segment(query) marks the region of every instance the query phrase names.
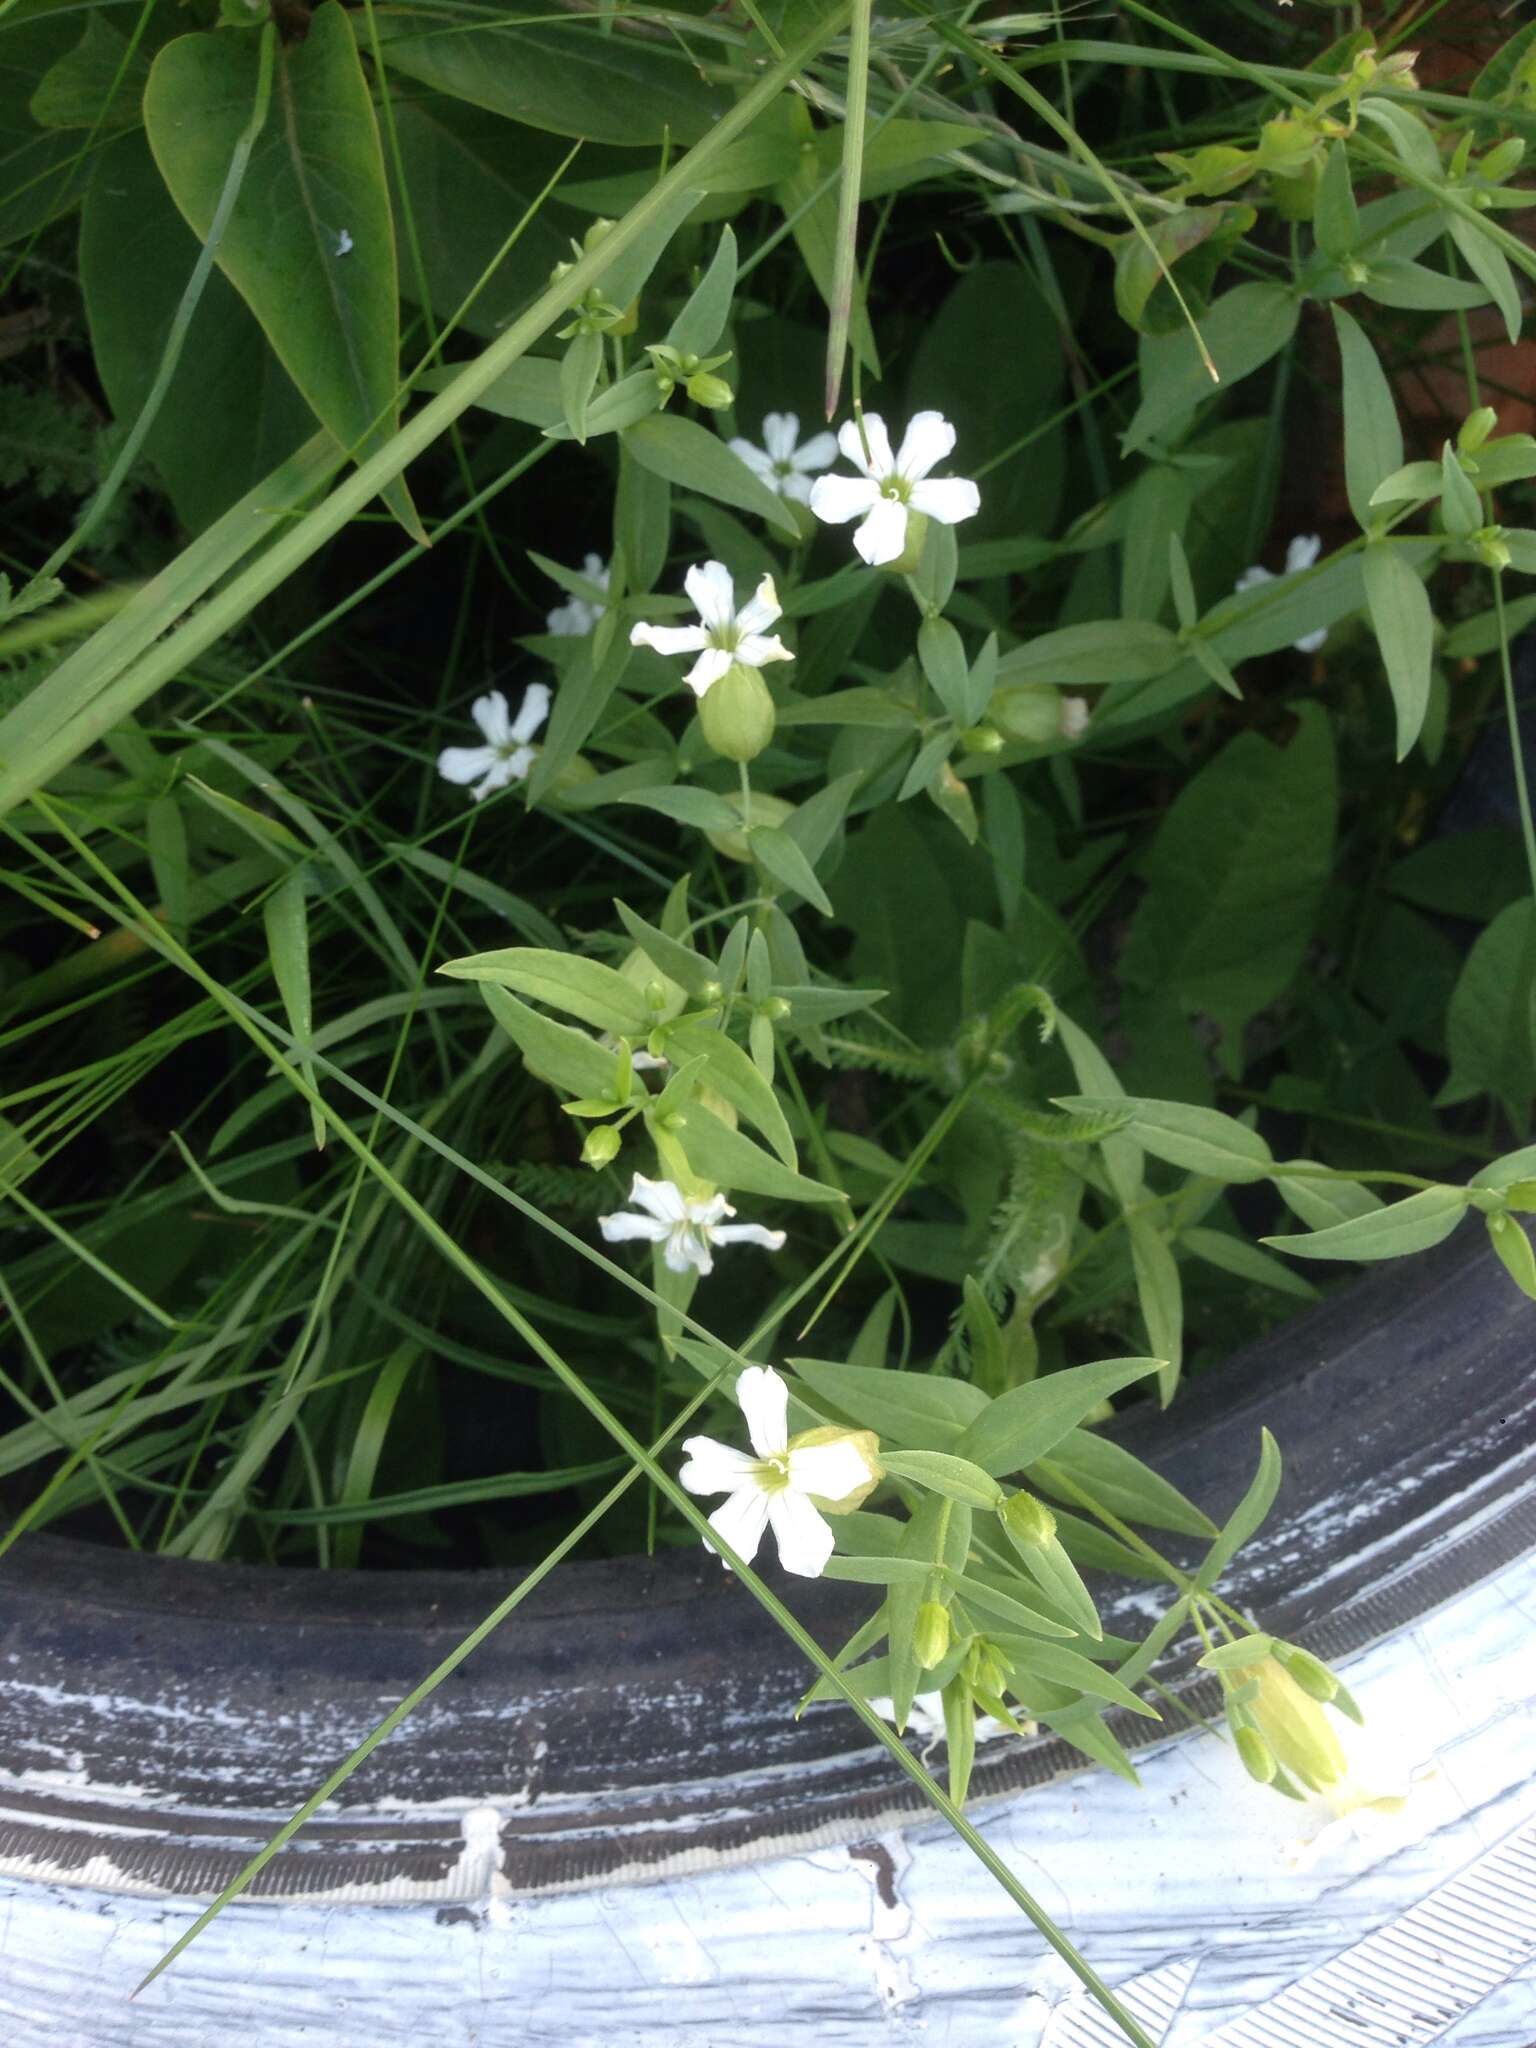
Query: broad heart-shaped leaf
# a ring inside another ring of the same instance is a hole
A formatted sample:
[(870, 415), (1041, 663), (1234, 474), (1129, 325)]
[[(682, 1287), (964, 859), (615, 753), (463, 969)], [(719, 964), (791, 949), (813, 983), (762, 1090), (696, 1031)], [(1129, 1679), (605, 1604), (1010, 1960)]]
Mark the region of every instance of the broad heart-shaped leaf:
[(669, 412), (646, 417), (624, 430), (623, 449), (652, 473), (723, 504), (751, 512), (798, 540), (798, 529), (788, 505), (747, 467), (716, 434), (691, 419)]
[[(1336, 305), (1332, 309), (1342, 360), (1346, 484), (1351, 507), (1360, 526), (1369, 532), (1378, 522), (1372, 508), (1372, 497), (1378, 486), (1402, 466), (1404, 454), (1402, 435), (1392, 390), (1371, 343), (1352, 316)], [(1343, 147), (1336, 144), (1333, 161), (1343, 161)]]
[(986, 1406), (986, 1396), (969, 1382), (922, 1374), (901, 1372), (809, 1358), (791, 1358), (789, 1362), (805, 1384), (855, 1422), (876, 1431), (883, 1441), (903, 1448), (952, 1451), (967, 1427)]
[(1123, 1358), (1075, 1367), (1014, 1388), (990, 1402), (952, 1449), (996, 1477), (1021, 1471), (1046, 1455), (1093, 1410), (1112, 1394), (1157, 1370), (1162, 1361), (1152, 1358)]
[[(303, 41), (278, 45), (269, 109), (220, 243), (216, 260), (256, 316), (279, 358), (323, 425), (356, 456), (375, 452), (391, 438), (398, 421), (398, 289), (393, 222), (377, 125), (347, 11), (335, 0), (316, 8)], [(147, 133), (165, 184), (199, 239), (207, 239), (235, 149), (255, 105), (259, 54), (255, 38), (222, 33), (181, 36), (157, 56), (143, 100)], [(415, 538), (425, 539), (402, 479), (386, 491), (386, 502)]]
[(1429, 702), (1434, 646), (1434, 613), (1423, 581), (1391, 542), (1380, 542), (1365, 548), (1362, 566), (1369, 616), (1382, 656), (1396, 712), (1398, 761), (1404, 759), (1422, 729)]
[(376, 16), (387, 68), (505, 118), (562, 136), (619, 145), (691, 144), (701, 139), (729, 108), (731, 97), (724, 87), (707, 83), (685, 49), (670, 42), (641, 39), (592, 14), (552, 18), (547, 7), (518, 8), (498, 5), (491, 25), (474, 27), (427, 10), (391, 9)]
[(80, 41), (80, 17), (71, 10), (61, 9), (24, 15), (17, 9), (4, 19), (0, 40), (0, 247), (26, 239), (51, 218), (79, 202), (85, 183), (87, 166), (81, 162), (81, 136), (48, 128), (33, 115), (29, 104), (52, 67), (66, 58)]
[[(145, 445), (185, 527), (202, 532), (312, 435), (312, 415), (233, 286), (215, 269), (207, 278), (177, 368)], [(167, 193), (141, 132), (118, 137), (100, 153), (82, 213), (79, 262), (95, 365), (116, 420), (125, 430), (138, 415), (151, 389), (176, 312), (199, 254), (196, 240)]]
[(1213, 383), (1192, 336), (1185, 327), (1163, 336), (1143, 336), (1140, 349), (1142, 401), (1122, 441), (1125, 454), (1140, 452), (1151, 442), (1178, 433), (1205, 399), (1226, 391), (1269, 361), (1290, 341), (1299, 317), (1299, 300), (1288, 287), (1270, 283), (1245, 283), (1221, 296), (1198, 321), (1206, 347), (1220, 374), (1220, 385)]
[(574, 1016), (600, 1030), (637, 1037), (648, 1033), (656, 1020), (640, 991), (620, 973), (593, 960), (544, 948), (507, 948), (443, 963), (437, 971), (455, 979), (489, 982)]
[(1261, 1432), (1261, 1447), (1259, 1465), (1254, 1478), (1244, 1496), (1226, 1522), (1197, 1574), (1196, 1585), (1203, 1590), (1212, 1586), (1240, 1547), (1256, 1532), (1268, 1514), (1278, 1490), (1282, 1474), (1282, 1465), (1278, 1445), (1265, 1427)]
[(1447, 1015), (1447, 1037), (1452, 1073), (1439, 1099), (1450, 1104), (1485, 1092), (1501, 1103), (1518, 1129), (1529, 1128), (1531, 1099), (1536, 1093), (1536, 903), (1527, 897), (1503, 908), (1474, 943), (1453, 993)]
[(1190, 1171), (1232, 1183), (1264, 1179), (1272, 1166), (1270, 1148), (1258, 1133), (1223, 1113), (1189, 1104), (1132, 1097), (1079, 1095), (1053, 1098), (1063, 1110), (1088, 1112), (1128, 1107), (1132, 1113), (1128, 1131), (1148, 1152)]
[(1308, 705), (1301, 710), (1298, 730), (1283, 750), (1252, 733), (1236, 737), (1185, 786), (1165, 817), (1144, 863), (1147, 887), (1122, 958), (1122, 974), (1134, 985), (1174, 993), (1188, 1008), (1205, 1010), (1224, 1024), (1230, 1047), (1247, 1017), (1282, 993), (1302, 962), (1323, 888), (1330, 874), (1337, 802), (1335, 761), (1330, 726), (1320, 706)]
[(1437, 1245), (1452, 1233), (1467, 1210), (1471, 1198), (1466, 1188), (1436, 1185), (1404, 1199), (1312, 1233), (1265, 1237), (1262, 1243), (1299, 1257), (1365, 1262), (1404, 1256)]

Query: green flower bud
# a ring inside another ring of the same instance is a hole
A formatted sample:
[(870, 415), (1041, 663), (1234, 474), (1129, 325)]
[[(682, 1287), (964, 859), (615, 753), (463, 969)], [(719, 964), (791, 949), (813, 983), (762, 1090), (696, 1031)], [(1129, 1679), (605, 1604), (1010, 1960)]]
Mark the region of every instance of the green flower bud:
[(1457, 438), (1457, 448), (1461, 453), (1474, 453), (1484, 445), (1498, 423), (1497, 414), (1491, 406), (1482, 406), (1469, 415), (1459, 430)]
[(719, 755), (738, 762), (750, 762), (770, 743), (775, 727), (775, 713), (772, 699), (759, 671), (734, 662), (725, 675), (707, 689), (699, 705), (699, 717), (707, 744)]
[(1041, 684), (1005, 686), (995, 691), (989, 706), (989, 718), (1011, 740), (1034, 745), (1049, 744), (1062, 736), (1064, 721), (1062, 692), (1053, 684)]
[(1277, 1768), (1276, 1759), (1256, 1729), (1245, 1725), (1234, 1729), (1234, 1740), (1239, 1756), (1251, 1778), (1262, 1784), (1269, 1784), (1274, 1780)]
[(1272, 1656), (1245, 1670), (1224, 1675), (1224, 1683), (1241, 1693), (1248, 1717), (1261, 1736), (1280, 1769), (1311, 1791), (1321, 1791), (1341, 1782), (1347, 1774), (1347, 1760), (1324, 1706), (1304, 1689), (1278, 1659)]
[(1516, 136), (1507, 139), (1498, 145), (1483, 158), (1478, 168), (1481, 176), (1491, 183), (1502, 183), (1519, 167), (1524, 157), (1526, 146), (1524, 138)]
[(976, 755), (990, 755), (1001, 751), (1005, 743), (1003, 735), (994, 725), (987, 724), (968, 728), (960, 733), (960, 742), (964, 752)]
[(1311, 1653), (1300, 1647), (1286, 1644), (1276, 1644), (1274, 1653), (1297, 1684), (1312, 1698), (1325, 1702), (1332, 1701), (1339, 1689), (1339, 1681), (1327, 1666)]
[(734, 401), (734, 391), (724, 380), (710, 373), (701, 371), (690, 377), (686, 385), (687, 396), (695, 403), (708, 409), (721, 410), (730, 407)]
[(620, 1152), (622, 1144), (621, 1134), (614, 1126), (607, 1124), (597, 1124), (589, 1130), (581, 1152), (582, 1162), (593, 1169), (599, 1169), (609, 1164)]
[(917, 1612), (914, 1639), (914, 1648), (920, 1667), (926, 1671), (934, 1669), (942, 1662), (948, 1651), (951, 1637), (950, 1617), (947, 1608), (940, 1602), (930, 1600), (922, 1603)]
[(757, 1014), (771, 1023), (783, 1021), (791, 1015), (792, 1005), (787, 999), (779, 996), (767, 997), (758, 1007)]
[(1020, 1490), (1009, 1497), (999, 1512), (1010, 1534), (1016, 1542), (1028, 1547), (1045, 1547), (1056, 1538), (1056, 1520), (1050, 1509), (1034, 1496)]

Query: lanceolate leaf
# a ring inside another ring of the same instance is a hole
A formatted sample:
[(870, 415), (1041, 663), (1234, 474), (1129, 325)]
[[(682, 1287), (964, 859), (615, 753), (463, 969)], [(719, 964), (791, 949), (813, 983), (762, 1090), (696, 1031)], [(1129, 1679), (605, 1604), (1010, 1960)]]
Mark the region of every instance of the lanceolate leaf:
[(1428, 706), (1434, 645), (1434, 617), (1428, 594), (1420, 578), (1389, 542), (1367, 547), (1362, 563), (1369, 615), (1383, 659), (1396, 711), (1397, 727), (1397, 758), (1402, 761), (1420, 734)]
[(798, 531), (786, 503), (755, 476), (716, 434), (694, 421), (670, 412), (643, 418), (626, 429), (623, 444), (626, 451), (652, 473), (721, 503), (753, 513), (798, 539)]
[(1202, 1589), (1211, 1587), (1238, 1550), (1260, 1527), (1273, 1504), (1282, 1476), (1281, 1456), (1274, 1439), (1267, 1428), (1261, 1431), (1261, 1447), (1259, 1465), (1251, 1485), (1224, 1526), (1197, 1574), (1196, 1584)]
[[(1342, 360), (1346, 484), (1351, 507), (1361, 527), (1369, 531), (1376, 523), (1371, 498), (1379, 485), (1403, 465), (1403, 441), (1391, 387), (1368, 337), (1348, 313), (1336, 306), (1332, 309)], [(1336, 145), (1335, 160), (1343, 161), (1343, 147)]]
[(969, 1382), (916, 1373), (906, 1373), (811, 1358), (793, 1358), (789, 1362), (807, 1386), (853, 1421), (876, 1431), (885, 1443), (913, 1449), (952, 1450), (968, 1425), (986, 1406), (986, 1396)]
[(1076, 1367), (1015, 1388), (995, 1399), (970, 1425), (954, 1450), (996, 1476), (1019, 1472), (1046, 1455), (1107, 1397), (1158, 1369), (1160, 1361), (1154, 1358), (1124, 1358)]
[(1451, 1186), (1437, 1186), (1311, 1234), (1270, 1236), (1262, 1242), (1296, 1256), (1333, 1260), (1368, 1261), (1398, 1257), (1432, 1247), (1450, 1235), (1466, 1212), (1470, 1199), (1467, 1189)]
[[(304, 40), (279, 46), (270, 108), (217, 253), (220, 266), (256, 315), (279, 358), (322, 423), (356, 456), (370, 455), (386, 445), (398, 422), (398, 285), (392, 216), (375, 116), (347, 11), (333, 0), (316, 9)], [(154, 156), (173, 198), (200, 239), (208, 236), (233, 149), (251, 113), (258, 60), (255, 38), (226, 33), (182, 36), (159, 53), (144, 97), (145, 122)], [(424, 539), (402, 479), (388, 487), (387, 502), (415, 537)]]

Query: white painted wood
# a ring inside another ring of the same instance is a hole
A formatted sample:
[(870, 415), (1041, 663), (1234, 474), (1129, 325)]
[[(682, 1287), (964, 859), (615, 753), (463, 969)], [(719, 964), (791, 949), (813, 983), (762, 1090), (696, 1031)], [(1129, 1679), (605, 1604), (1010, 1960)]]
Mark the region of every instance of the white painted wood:
[[(1094, 2048), (1111, 2041), (1065, 1971), (943, 1826), (636, 1885), (532, 1899), (501, 1896), (493, 1808), (465, 1801), (460, 1877), (475, 1876), (479, 1896), (466, 1905), (241, 1904), (222, 1915), (168, 1976), (130, 2005), (128, 1990), (195, 1914), (196, 1905), (77, 1886), (0, 1883), (0, 2039), (7, 2048), (223, 2048), (232, 2035), (243, 2048), (583, 2048), (782, 2047), (797, 2040), (825, 2048)], [(1350, 1663), (1349, 1678), (1382, 1744), (1434, 1769), (1401, 1816), (1368, 1841), (1340, 1840), (1297, 1865), (1299, 1810), (1250, 1784), (1210, 1739), (1178, 1739), (1147, 1757), (1141, 1793), (1093, 1772), (1027, 1793), (981, 1814), (985, 1832), (1110, 1981), (1141, 2002), (1171, 2048), (1377, 2048), (1383, 2031), (1343, 2024), (1313, 2001), (1308, 2021), (1278, 2017), (1285, 1994), (1536, 1825), (1536, 1560), (1527, 1560)], [(1442, 1995), (1460, 1980), (1464, 2007), (1434, 2033), (1401, 2008), (1393, 2048), (1529, 2048), (1536, 2039), (1536, 1919), (1512, 1892), (1486, 1891), (1488, 1929), (1459, 1938), (1483, 1951), (1483, 1968), (1449, 1967)], [(1488, 1989), (1493, 1952), (1507, 1973)]]

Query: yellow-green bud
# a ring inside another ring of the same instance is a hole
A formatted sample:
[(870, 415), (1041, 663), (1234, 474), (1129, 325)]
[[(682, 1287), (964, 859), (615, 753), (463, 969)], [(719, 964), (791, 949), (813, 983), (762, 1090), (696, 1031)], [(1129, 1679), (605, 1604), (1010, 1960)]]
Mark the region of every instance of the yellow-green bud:
[(1006, 1527), (1015, 1541), (1029, 1547), (1044, 1547), (1055, 1539), (1057, 1525), (1054, 1515), (1046, 1505), (1033, 1495), (1020, 1491), (1010, 1496), (1000, 1511)]
[(988, 708), (990, 720), (1010, 739), (1028, 744), (1049, 744), (1063, 735), (1063, 694), (1053, 683), (1006, 686), (995, 691)]
[(629, 953), (618, 970), (656, 1014), (656, 1023), (669, 1022), (681, 1013), (687, 1002), (686, 990), (662, 972), (642, 949), (636, 948)]
[(1271, 1784), (1276, 1774), (1276, 1759), (1256, 1729), (1245, 1725), (1234, 1729), (1234, 1740), (1239, 1756), (1251, 1778), (1262, 1784)]
[(960, 735), (961, 746), (966, 753), (976, 755), (990, 755), (1001, 751), (1005, 743), (1003, 735), (995, 725), (985, 724), (964, 729)]
[(914, 1637), (914, 1649), (919, 1664), (924, 1671), (934, 1670), (948, 1653), (951, 1637), (950, 1617), (947, 1609), (941, 1602), (930, 1600), (922, 1603), (917, 1612)]
[(758, 1005), (757, 1013), (771, 1023), (783, 1021), (791, 1015), (792, 1005), (785, 997), (771, 996)]
[(1305, 1649), (1290, 1645), (1277, 1645), (1275, 1653), (1289, 1674), (1305, 1692), (1315, 1699), (1325, 1702), (1332, 1701), (1339, 1689), (1339, 1681), (1323, 1662)]
[(1467, 537), (1483, 564), (1492, 570), (1501, 571), (1509, 567), (1511, 559), (1510, 551), (1503, 537), (1502, 527), (1490, 524)]
[(1273, 1656), (1235, 1673), (1223, 1673), (1224, 1681), (1242, 1694), (1245, 1711), (1281, 1769), (1311, 1791), (1322, 1791), (1346, 1778), (1348, 1764), (1329, 1716), (1321, 1703), (1309, 1695), (1282, 1664)]
[(699, 716), (705, 739), (716, 754), (738, 762), (750, 762), (769, 744), (775, 728), (775, 713), (772, 699), (760, 672), (734, 661), (725, 675), (707, 689), (699, 704)]
[(705, 408), (719, 410), (729, 408), (734, 400), (733, 390), (722, 378), (706, 372), (698, 372), (689, 378), (685, 387), (688, 397), (695, 403)]
[(1474, 453), (1484, 445), (1498, 423), (1497, 413), (1491, 406), (1482, 406), (1469, 415), (1463, 423), (1457, 435), (1458, 450), (1463, 453)]
[(836, 1425), (824, 1425), (797, 1434), (789, 1440), (788, 1450), (836, 1442), (848, 1444), (859, 1454), (865, 1465), (867, 1477), (848, 1493), (834, 1500), (814, 1495), (809, 1496), (824, 1514), (837, 1515), (851, 1513), (860, 1507), (885, 1475), (878, 1456), (879, 1440), (875, 1432), (867, 1430), (849, 1430)]
[(609, 1164), (618, 1155), (622, 1145), (621, 1133), (612, 1125), (598, 1124), (590, 1128), (583, 1146), (581, 1156), (583, 1163), (592, 1168), (599, 1169)]
[(1500, 183), (1512, 175), (1522, 162), (1526, 148), (1525, 139), (1517, 136), (1507, 139), (1498, 145), (1483, 158), (1478, 168), (1482, 177), (1492, 183)]

